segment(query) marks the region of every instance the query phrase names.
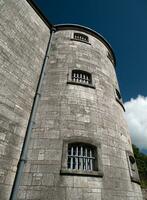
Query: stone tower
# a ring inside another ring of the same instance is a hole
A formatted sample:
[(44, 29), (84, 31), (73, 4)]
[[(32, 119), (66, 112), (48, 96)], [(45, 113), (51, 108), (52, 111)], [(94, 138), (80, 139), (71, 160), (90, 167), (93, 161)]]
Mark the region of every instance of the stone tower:
[[(25, 200), (29, 199), (33, 200), (142, 200), (142, 196), (141, 192), (136, 164), (132, 151), (131, 142), (126, 123), (124, 119), (124, 109), (115, 72), (115, 56), (109, 44), (101, 35), (90, 29), (79, 25), (68, 24), (64, 25), (51, 25), (45, 20), (46, 24), (42, 21), (33, 9), (23, 0), (17, 2), (12, 0), (11, 5), (8, 0), (3, 7), (3, 11), (7, 12), (13, 8), (13, 15), (17, 16), (17, 23), (13, 27), (16, 33), (27, 30), (22, 39), (20, 34), (15, 40), (15, 34), (11, 36), (7, 35), (9, 45), (14, 40), (17, 45), (17, 38), (20, 38), (20, 42), (29, 40), (28, 44), (23, 43), (17, 48), (26, 47), (26, 53), (16, 52), (10, 48), (15, 53), (10, 53), (13, 59), (18, 55), (18, 59), (21, 69), (16, 61), (16, 66), (20, 69), (15, 77), (19, 77), (19, 81), (14, 84), (15, 80), (8, 86), (8, 95), (7, 99), (15, 103), (13, 109), (8, 108), (9, 101), (4, 105), (3, 120), (7, 122), (12, 122), (14, 126), (14, 130), (7, 130), (8, 139), (4, 147), (8, 147), (12, 142), (13, 151), (3, 155), (2, 159), (1, 171), (7, 172), (4, 176), (1, 188), (0, 199), (4, 200), (9, 199), (11, 188), (13, 186), (10, 199)], [(9, 96), (13, 85), (15, 87), (17, 95), (10, 99)], [(9, 59), (7, 60), (8, 72), (11, 68), (11, 63)], [(9, 117), (6, 118), (6, 110), (11, 110)], [(12, 81), (13, 70), (8, 76)], [(28, 84), (27, 91), (25, 86), (26, 82)], [(24, 18), (21, 16), (28, 12)], [(11, 22), (12, 16), (7, 20)], [(35, 57), (30, 56), (31, 52)], [(10, 176), (11, 183), (8, 181)], [(31, 36), (34, 40), (30, 40)], [(9, 51), (5, 47), (5, 51)], [(5, 52), (3, 57), (5, 60)], [(42, 69), (40, 67), (43, 62)], [(14, 182), (15, 173), (16, 177)]]
[(115, 58), (112, 50), (110, 46), (102, 36), (90, 29), (77, 25), (67, 24), (69, 25), (60, 25), (54, 26), (55, 30), (52, 37), (49, 60), (48, 60), (39, 103), (37, 111), (31, 139), (29, 146), (27, 162), (25, 166), (19, 192), (18, 199), (39, 199), (62, 200), (102, 200), (119, 200), (123, 199), (128, 200), (132, 199), (135, 200), (142, 199), (140, 187), (138, 184), (139, 180), (135, 160), (133, 156), (130, 138), (124, 116), (124, 109), (121, 97), (115, 72)]

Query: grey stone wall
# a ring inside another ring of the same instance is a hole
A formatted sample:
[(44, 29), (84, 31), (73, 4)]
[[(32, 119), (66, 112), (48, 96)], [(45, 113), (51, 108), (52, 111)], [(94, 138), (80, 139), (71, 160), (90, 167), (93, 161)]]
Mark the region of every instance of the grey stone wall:
[(143, 200), (147, 200), (147, 189), (142, 189), (143, 199)]
[[(28, 160), (25, 166), (20, 188), (18, 195), (18, 199), (37, 199), (60, 200), (142, 200), (142, 196), (140, 188), (138, 184), (131, 181), (126, 154), (126, 150), (132, 151), (130, 138), (121, 105), (116, 101), (115, 88), (118, 88), (118, 85), (114, 68), (107, 56), (108, 50), (104, 44), (96, 38), (85, 33), (89, 38), (89, 44), (84, 43), (72, 40), (74, 31), (70, 30), (56, 32), (53, 38), (53, 42), (51, 48), (50, 57), (47, 68), (46, 75), (43, 85), (42, 94), (36, 117), (36, 124), (33, 130), (32, 136), (29, 147), (28, 156)], [(62, 175), (60, 175), (61, 166), (63, 155), (63, 144), (64, 140), (73, 138), (84, 142), (88, 140), (94, 142), (101, 143), (101, 154), (104, 177), (99, 177)], [(95, 89), (78, 85), (66, 84), (70, 78), (72, 69), (78, 69), (86, 71), (92, 74), (93, 81)]]
[(21, 150), (30, 113), (35, 92), (47, 45), (49, 37), (49, 30), (40, 18), (25, 0), (1, 0), (0, 3), (0, 199), (3, 200), (9, 199), (9, 197), (14, 179)]

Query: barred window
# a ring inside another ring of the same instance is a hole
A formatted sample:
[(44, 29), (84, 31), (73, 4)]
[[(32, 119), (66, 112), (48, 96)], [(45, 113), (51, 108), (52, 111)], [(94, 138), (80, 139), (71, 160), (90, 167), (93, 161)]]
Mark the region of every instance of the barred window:
[(67, 168), (69, 169), (84, 170), (88, 171), (87, 170), (93, 171), (96, 170), (96, 148), (93, 146), (80, 143), (75, 143), (73, 144), (69, 144), (68, 147), (68, 151)]
[(88, 36), (85, 35), (80, 33), (74, 33), (74, 39), (81, 41), (88, 42), (89, 42)]
[(92, 78), (90, 73), (78, 70), (73, 70), (72, 73), (72, 81), (75, 82), (88, 84), (92, 84)]
[[(74, 139), (66, 140), (63, 141), (63, 147), (62, 160), (60, 174), (63, 175), (70, 175), (87, 176), (102, 177), (103, 175), (102, 166), (101, 149), (101, 145), (99, 142), (89, 143), (89, 139), (85, 138), (82, 138), (82, 141), (79, 141), (79, 138), (75, 139), (74, 137)], [(86, 142), (84, 143), (83, 144), (83, 139)]]

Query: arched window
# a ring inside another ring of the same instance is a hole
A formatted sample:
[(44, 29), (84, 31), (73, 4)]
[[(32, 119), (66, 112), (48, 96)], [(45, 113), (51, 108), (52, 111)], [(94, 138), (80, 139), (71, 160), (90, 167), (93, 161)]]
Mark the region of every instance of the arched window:
[(90, 73), (84, 71), (78, 70), (73, 70), (72, 73), (72, 81), (74, 82), (88, 84), (92, 84), (92, 78)]
[(88, 170), (93, 171), (97, 170), (96, 163), (97, 158), (96, 151), (96, 147), (93, 146), (88, 144), (78, 143), (73, 143), (68, 145), (68, 151), (67, 168), (69, 169), (84, 170)]

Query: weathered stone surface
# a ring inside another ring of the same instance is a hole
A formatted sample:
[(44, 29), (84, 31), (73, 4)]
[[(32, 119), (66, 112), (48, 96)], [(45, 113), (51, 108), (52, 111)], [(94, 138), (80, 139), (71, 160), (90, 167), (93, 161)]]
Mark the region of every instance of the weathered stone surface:
[[(123, 109), (116, 99), (115, 89), (118, 89), (118, 85), (114, 67), (108, 56), (108, 52), (111, 53), (109, 48), (99, 39), (88, 33), (81, 26), (78, 30), (59, 30), (54, 33), (41, 94), (31, 138), (28, 149), (27, 157), (17, 197), (18, 200), (103, 200), (142, 200), (141, 190), (139, 184), (132, 182), (127, 159), (126, 151), (132, 151), (128, 129), (123, 114)], [(25, 0), (0, 1), (0, 43), (1, 57), (0, 62), (1, 66), (0, 73), (0, 111), (1, 109), (0, 119), (0, 200), (8, 200), (10, 195), (23, 142), (37, 84), (49, 37), (49, 30), (36, 13)], [(73, 140), (78, 141), (99, 144), (98, 163), (101, 159), (102, 165), (103, 176), (97, 177), (92, 176), (68, 174), (61, 175), (63, 157), (67, 157), (62, 153), (67, 153), (63, 147), (65, 140), (71, 141)], [(81, 85), (71, 84), (71, 74), (73, 69), (77, 69), (89, 72), (92, 76), (92, 87), (85, 87)], [(73, 36), (74, 32), (83, 33), (89, 37), (89, 44), (73, 40)]]
[(49, 37), (49, 30), (36, 13), (25, 0), (5, 0), (0, 2), (0, 71), (0, 199), (3, 200), (9, 199), (10, 193), (13, 183), (22, 146), (31, 109), (40, 72), (46, 50)]
[[(50, 57), (47, 65), (46, 74), (43, 84), (43, 88), (36, 116), (36, 124), (33, 130), (32, 136), (29, 147), (28, 156), (28, 163), (23, 171), (32, 174), (36, 174), (30, 190), (29, 180), (27, 190), (29, 190), (28, 196), (21, 199), (29, 199), (72, 200), (132, 200), (142, 199), (140, 187), (138, 184), (131, 182), (128, 164), (126, 154), (126, 150), (133, 151), (130, 142), (130, 138), (125, 120), (124, 121), (123, 110), (120, 104), (116, 101), (115, 90), (118, 86), (114, 67), (107, 56), (108, 50), (102, 42), (89, 34), (89, 41), (91, 45), (76, 41), (70, 40), (73, 37), (74, 29), (55, 32), (51, 46)], [(77, 138), (77, 142), (81, 138), (91, 141), (101, 143), (101, 154), (104, 177), (96, 177), (60, 175), (60, 171), (62, 167), (63, 151), (62, 152), (64, 140), (73, 138)], [(95, 89), (78, 85), (66, 84), (70, 77), (73, 69), (79, 69), (91, 73)], [(44, 191), (44, 196), (35, 190), (37, 185), (39, 191), (40, 190)], [(33, 197), (33, 191), (36, 191), (35, 195)], [(21, 187), (25, 186), (22, 181)]]
[(142, 189), (143, 196), (143, 200), (147, 200), (147, 189)]

